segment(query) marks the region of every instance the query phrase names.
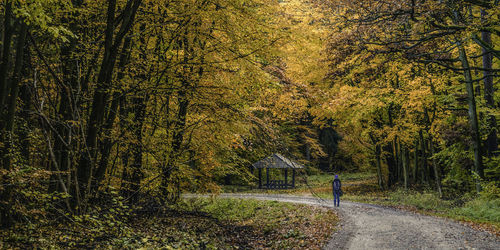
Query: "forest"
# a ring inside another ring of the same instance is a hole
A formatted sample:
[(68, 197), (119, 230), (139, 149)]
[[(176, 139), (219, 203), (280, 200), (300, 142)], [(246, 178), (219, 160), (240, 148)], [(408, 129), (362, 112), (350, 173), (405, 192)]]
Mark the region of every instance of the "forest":
[[(500, 4), (498, 0), (408, 0), (402, 1), (338, 0), (0, 0), (0, 198), (0, 247), (52, 247), (33, 238), (66, 242), (55, 247), (83, 247), (90, 242), (81, 239), (72, 241), (46, 231), (64, 230), (59, 225), (72, 224), (75, 231), (83, 228), (103, 242), (109, 241), (111, 235), (124, 235), (127, 217), (161, 211), (166, 219), (208, 201), (185, 204), (184, 193), (217, 194), (227, 192), (232, 185), (254, 190), (257, 178), (251, 164), (276, 152), (307, 166), (300, 176), (306, 186), (308, 176), (320, 175), (332, 177), (336, 173), (367, 175), (373, 192), (400, 192), (431, 193), (439, 200), (461, 206), (470, 201), (483, 204), (496, 213), (485, 221), (500, 229), (500, 153), (498, 143), (500, 51)], [(205, 213), (222, 213), (215, 204), (205, 206)]]

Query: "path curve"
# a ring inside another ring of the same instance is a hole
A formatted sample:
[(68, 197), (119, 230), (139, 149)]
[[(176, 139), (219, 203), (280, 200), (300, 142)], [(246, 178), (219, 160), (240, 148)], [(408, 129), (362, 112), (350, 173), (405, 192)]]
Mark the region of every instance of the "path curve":
[(339, 208), (334, 208), (332, 200), (322, 200), (315, 198), (289, 195), (269, 194), (222, 194), (218, 197), (235, 198), (250, 198), (264, 200), (271, 200), (329, 207), (338, 211), (340, 216), (340, 228), (333, 236), (324, 249), (500, 249), (500, 239), (490, 233), (476, 230), (453, 221), (441, 218), (417, 214), (405, 211), (374, 205), (344, 201)]

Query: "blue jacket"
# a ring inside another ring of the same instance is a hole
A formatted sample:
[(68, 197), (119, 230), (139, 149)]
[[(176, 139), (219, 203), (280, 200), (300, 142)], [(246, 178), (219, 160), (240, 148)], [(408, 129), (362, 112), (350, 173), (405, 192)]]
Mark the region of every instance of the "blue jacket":
[[(332, 183), (332, 189), (334, 193), (339, 192), (341, 192), (341, 183), (340, 179), (336, 178), (338, 179), (334, 179)], [(335, 182), (338, 182), (338, 190), (335, 190)]]

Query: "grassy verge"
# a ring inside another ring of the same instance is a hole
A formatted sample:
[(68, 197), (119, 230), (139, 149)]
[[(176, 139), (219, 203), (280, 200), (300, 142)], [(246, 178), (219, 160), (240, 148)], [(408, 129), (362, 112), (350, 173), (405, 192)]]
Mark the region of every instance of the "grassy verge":
[(55, 223), (25, 224), (9, 230), (0, 230), (0, 248), (51, 248), (55, 249), (78, 248), (108, 248), (131, 249), (143, 248), (152, 249), (160, 248), (169, 249), (247, 249), (251, 248), (270, 249), (292, 248), (299, 249), (320, 249), (333, 232), (338, 220), (334, 211), (324, 208), (295, 204), (253, 200), (197, 198), (185, 200), (175, 206), (158, 209), (144, 208), (140, 210), (125, 212), (115, 208), (112, 213), (101, 211), (96, 215), (87, 215), (71, 223)]
[(500, 235), (500, 199), (496, 198), (489, 198), (481, 197), (469, 198), (461, 196), (453, 200), (446, 200), (440, 199), (438, 195), (432, 191), (425, 191), (421, 192), (411, 191), (399, 190), (366, 194), (348, 194), (344, 196), (344, 199), (352, 201), (388, 206), (420, 213), (430, 215), (449, 218), (467, 223), (474, 227), (484, 229)]

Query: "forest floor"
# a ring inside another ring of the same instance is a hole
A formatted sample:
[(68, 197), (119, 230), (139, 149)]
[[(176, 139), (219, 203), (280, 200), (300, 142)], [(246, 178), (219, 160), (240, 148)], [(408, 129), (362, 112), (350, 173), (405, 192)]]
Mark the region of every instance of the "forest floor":
[(319, 249), (328, 242), (338, 223), (337, 213), (333, 210), (324, 207), (250, 199), (186, 198), (171, 207), (146, 206), (132, 209), (125, 206), (114, 206), (106, 211), (101, 209), (82, 216), (76, 216), (69, 221), (46, 219), (20, 224), (7, 230), (0, 230), (0, 249), (285, 249), (289, 248), (302, 249)]
[(221, 194), (220, 197), (226, 197), (248, 199), (257, 199), (313, 205), (331, 208), (338, 212), (341, 217), (340, 229), (333, 235), (331, 240), (324, 248), (329, 249), (406, 249), (410, 248), (429, 249), (500, 249), (500, 238), (488, 232), (475, 229), (448, 219), (434, 217), (397, 209), (375, 205), (352, 202), (342, 201), (340, 207), (335, 208), (331, 200), (327, 200), (314, 197), (308, 197), (285, 194), (236, 194)]

